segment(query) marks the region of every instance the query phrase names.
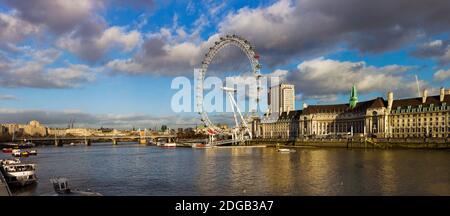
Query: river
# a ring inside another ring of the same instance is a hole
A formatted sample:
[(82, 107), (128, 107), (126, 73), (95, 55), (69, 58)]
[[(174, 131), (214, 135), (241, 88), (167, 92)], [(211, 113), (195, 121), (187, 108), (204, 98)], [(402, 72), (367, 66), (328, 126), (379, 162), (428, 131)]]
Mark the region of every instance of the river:
[[(450, 195), (450, 150), (375, 150), (332, 148), (296, 148), (296, 153), (279, 153), (273, 148), (220, 148), (202, 149), (180, 148), (169, 149), (130, 143), (120, 143), (114, 147), (111, 143), (95, 143), (91, 146), (69, 146), (59, 147), (47, 146), (37, 147), (38, 155), (20, 159), (24, 162), (32, 162), (37, 164), (38, 183), (25, 188), (13, 190), (14, 195), (48, 195), (54, 193), (49, 178), (54, 177), (68, 177), (71, 188), (87, 189), (107, 195)], [(9, 154), (0, 153), (1, 158), (10, 158)]]

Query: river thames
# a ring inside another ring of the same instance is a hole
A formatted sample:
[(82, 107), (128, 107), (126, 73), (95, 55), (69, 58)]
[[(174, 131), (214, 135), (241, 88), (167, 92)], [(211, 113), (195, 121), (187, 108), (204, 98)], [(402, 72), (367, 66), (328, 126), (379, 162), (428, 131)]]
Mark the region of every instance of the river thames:
[[(96, 143), (91, 146), (73, 146), (55, 147), (51, 146), (37, 147), (38, 155), (22, 158), (22, 162), (32, 162), (37, 164), (38, 183), (19, 190), (13, 190), (14, 195), (53, 195), (53, 190), (49, 178), (54, 177), (68, 177), (70, 188), (84, 190), (88, 189), (107, 195), (314, 195), (450, 195), (450, 150), (377, 150), (326, 148), (296, 148), (296, 153), (279, 153), (273, 148), (245, 148), (241, 147), (201, 149), (181, 148), (168, 149), (129, 143), (121, 143), (115, 146), (107, 143)], [(2, 158), (10, 158), (9, 154), (0, 153)]]

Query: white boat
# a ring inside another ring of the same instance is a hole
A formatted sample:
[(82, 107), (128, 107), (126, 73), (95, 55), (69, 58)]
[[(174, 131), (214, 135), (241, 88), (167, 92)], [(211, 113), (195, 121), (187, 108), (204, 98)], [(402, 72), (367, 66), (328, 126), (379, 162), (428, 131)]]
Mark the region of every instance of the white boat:
[(75, 143), (71, 142), (73, 143), (70, 143), (70, 146), (75, 146)]
[(296, 150), (292, 149), (284, 148), (280, 148), (278, 149), (277, 150), (277, 151), (283, 153), (287, 153), (296, 152)]
[(0, 160), (0, 166), (14, 164), (19, 164), (22, 162), (18, 159), (2, 159), (4, 160)]
[(175, 143), (170, 142), (172, 143), (160, 143), (160, 145), (158, 146), (165, 147), (175, 147), (178, 145)]
[(96, 192), (86, 191), (75, 190), (71, 190), (68, 183), (68, 179), (67, 178), (63, 178), (60, 177), (56, 178), (51, 178), (50, 181), (53, 185), (53, 187), (56, 193), (56, 195), (61, 196), (102, 196), (102, 194)]
[(18, 160), (7, 160), (1, 162), (0, 171), (2, 172), (4, 177), (6, 181), (9, 185), (15, 185), (22, 186), (37, 182), (36, 181), (35, 168), (35, 164), (23, 164)]
[(12, 156), (17, 157), (21, 157), (21, 150), (17, 149), (13, 149), (12, 152)]
[(14, 149), (13, 148), (12, 153), (19, 152), (20, 154), (21, 150), (19, 149)]

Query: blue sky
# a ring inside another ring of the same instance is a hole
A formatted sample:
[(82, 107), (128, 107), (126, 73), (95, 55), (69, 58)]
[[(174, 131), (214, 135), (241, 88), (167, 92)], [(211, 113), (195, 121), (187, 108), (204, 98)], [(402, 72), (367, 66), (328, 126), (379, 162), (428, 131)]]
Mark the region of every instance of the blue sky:
[[(193, 68), (199, 65), (209, 46), (220, 36), (227, 34), (237, 34), (248, 39), (260, 54), (264, 74), (279, 73), (285, 81), (296, 84), (297, 108), (304, 102), (309, 104), (346, 103), (351, 85), (356, 84), (362, 100), (385, 96), (388, 91), (394, 91), (396, 98), (417, 96), (415, 75), (419, 76), (421, 88), (426, 88), (434, 94), (441, 85), (450, 89), (450, 45), (449, 41), (450, 5), (447, 1), (439, 0), (430, 5), (423, 1), (396, 0), (392, 1), (384, 0), (373, 2), (355, 2), (351, 0), (245, 1), (184, 0), (172, 1), (137, 0), (131, 1), (115, 0), (81, 1), (55, 0), (35, 0), (32, 4), (24, 0), (0, 0), (0, 113), (0, 122), (26, 122), (33, 118), (52, 126), (63, 126), (72, 118), (76, 118), (79, 126), (151, 127), (163, 124), (171, 124), (175, 127), (184, 127), (200, 124), (195, 113), (174, 113), (170, 106), (171, 98), (176, 91), (170, 88), (173, 78), (179, 76), (192, 77)], [(219, 72), (232, 70), (239, 73), (245, 59), (234, 50), (218, 55), (223, 61), (212, 65), (211, 69)]]

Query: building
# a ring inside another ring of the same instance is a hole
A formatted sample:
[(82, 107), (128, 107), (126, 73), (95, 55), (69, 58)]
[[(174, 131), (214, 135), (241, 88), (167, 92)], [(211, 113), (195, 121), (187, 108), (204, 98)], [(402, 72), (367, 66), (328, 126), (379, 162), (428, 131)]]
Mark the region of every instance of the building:
[(444, 88), (440, 88), (440, 94), (435, 96), (428, 96), (428, 92), (424, 90), (422, 97), (394, 100), (392, 91), (388, 95), (388, 104), (387, 108), (389, 113), (389, 127), (387, 131), (388, 137), (400, 138), (411, 137), (449, 137), (450, 131), (450, 94), (445, 94), (446, 92)]
[(84, 136), (90, 136), (94, 135), (97, 131), (96, 129), (82, 128), (70, 128), (65, 130), (67, 131), (65, 132), (67, 136), (77, 136), (75, 137)]
[(8, 128), (2, 125), (0, 125), (0, 136), (7, 135), (8, 133)]
[(257, 137), (268, 138), (292, 139), (298, 138), (300, 132), (298, 123), (303, 110), (295, 110), (297, 111), (284, 112), (280, 115), (277, 121), (262, 121), (261, 128), (260, 126), (261, 135)]
[(295, 89), (294, 85), (288, 84), (281, 84), (274, 86), (270, 87), (269, 91), (268, 100), (269, 110), (269, 114), (277, 115), (281, 115), (281, 113), (285, 112), (289, 112), (293, 110), (295, 110)]
[(400, 138), (417, 137), (415, 138), (433, 137), (440, 138), (449, 137), (450, 133), (450, 94), (443, 88), (440, 89), (440, 95), (428, 96), (426, 89), (422, 97), (416, 98), (399, 99), (395, 100), (393, 92), (389, 92), (386, 100), (380, 97), (368, 101), (358, 102), (356, 87), (353, 86), (350, 94), (349, 103), (345, 104), (315, 105), (304, 105), (302, 110), (283, 112), (274, 120), (268, 113), (262, 118), (260, 127), (262, 132), (260, 138), (287, 138), (291, 139), (309, 137), (329, 137), (349, 136), (371, 137)]
[(11, 135), (20, 135), (41, 136), (46, 136), (47, 134), (47, 128), (39, 123), (39, 122), (35, 120), (31, 120), (28, 124), (18, 124), (12, 123), (2, 124), (2, 127), (6, 127), (5, 132), (6, 132)]
[(44, 126), (40, 124), (41, 123), (35, 120), (31, 120), (28, 125), (24, 125), (23, 127), (24, 131), (25, 134), (33, 136), (46, 136), (47, 134), (47, 128)]
[(59, 137), (66, 136), (66, 128), (48, 128), (47, 131), (48, 135), (53, 137), (55, 136)]

